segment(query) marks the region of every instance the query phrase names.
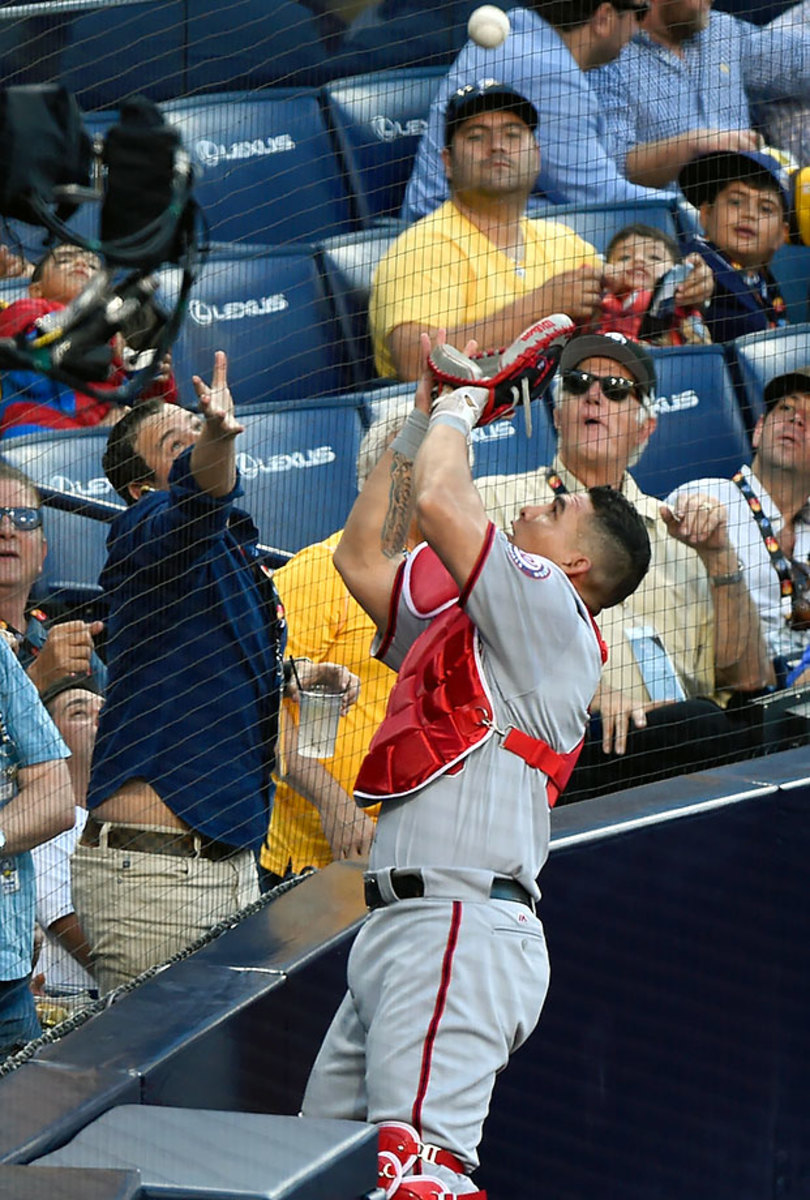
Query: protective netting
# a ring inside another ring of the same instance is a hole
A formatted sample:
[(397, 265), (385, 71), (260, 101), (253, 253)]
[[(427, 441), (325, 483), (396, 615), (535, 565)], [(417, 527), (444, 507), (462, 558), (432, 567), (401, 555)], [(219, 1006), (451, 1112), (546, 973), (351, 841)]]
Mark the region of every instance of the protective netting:
[[(631, 365), (601, 348), (572, 365), (585, 379), (559, 379), (525, 411), (472, 432), (473, 474), (492, 520), (507, 531), (519, 511), (591, 483), (609, 483), (640, 499), (654, 540), (654, 566), (639, 596), (600, 618), (611, 652), (568, 803), (805, 743), (807, 698), (801, 664), (807, 643), (810, 558), (806, 496), (780, 482), (810, 478), (810, 248), (801, 242), (802, 167), (807, 163), (810, 54), (806, 4), (726, 4), (712, 9), (711, 38), (671, 53), (643, 35), (615, 57), (636, 27), (636, 5), (614, 5), (612, 35), (590, 61), (555, 4), (512, 12), (512, 34), (500, 50), (465, 49), (471, 4), (143, 0), (105, 5), (59, 1), (0, 7), (0, 67), (4, 86), (61, 83), (76, 96), (99, 152), (128, 97), (145, 94), (180, 133), (212, 245), (191, 292), (170, 362), (181, 407), (196, 408), (195, 374), (211, 384), (215, 351), (225, 350), (237, 421), (238, 506), (252, 515), (286, 615), (284, 657), (343, 665), (361, 678), (360, 700), (341, 719), (335, 751), (318, 759), (298, 753), (299, 702), (289, 689), (281, 704), (275, 807), (269, 833), (256, 832), (267, 796), (247, 798), (258, 747), (274, 739), (276, 718), (250, 690), (274, 689), (283, 646), (260, 642), (253, 617), (279, 617), (275, 599), (231, 557), (212, 582), (197, 561), (217, 554), (204, 510), (187, 512), (164, 545), (146, 522), (116, 562), (115, 592), (99, 588), (111, 518), (125, 509), (101, 465), (111, 421), (50, 419), (74, 403), (39, 380), (3, 371), (0, 456), (43, 488), (48, 555), (31, 576), (29, 601), (50, 621), (105, 621), (94, 633), (99, 660), (112, 668), (122, 726), (108, 732), (106, 775), (94, 802), (124, 790), (109, 821), (141, 832), (131, 844), (89, 821), (85, 850), (104, 850), (109, 894), (139, 870), (139, 856), (164, 859), (176, 877), (191, 875), (201, 859), (229, 871), (221, 846), (250, 852), (267, 887), (337, 859), (367, 856), (375, 818), (353, 807), (351, 788), (396, 676), (368, 654), (375, 628), (332, 566), (332, 556), (357, 492), (358, 454), (367, 472), (413, 404), (419, 331), (444, 329), (459, 348), (477, 334), (483, 349), (509, 345), (524, 326), (552, 312), (570, 312), (583, 331), (645, 338), (657, 380), (644, 397), (621, 384)], [(444, 106), (458, 87), (489, 78), (512, 88), (536, 105), (540, 156), (526, 192), (531, 222), (506, 240), (498, 189), (464, 181), (471, 166), (444, 128)], [(143, 952), (162, 964), (201, 944), (196, 914), (185, 936), (175, 880), (147, 882), (156, 932)], [(57, 969), (50, 948), (34, 971), (45, 1017), (93, 1004), (98, 982), (65, 953)], [(44, 230), (8, 220), (4, 239), (14, 260), (0, 286), (5, 319), (30, 293), (25, 263), (37, 263), (48, 247)], [(59, 925), (70, 913), (70, 860), (83, 817), (40, 871), (40, 922)], [(720, 244), (719, 193), (741, 181), (761, 207), (751, 216), (729, 216), (723, 263), (701, 256), (706, 231)], [(701, 150), (726, 155), (718, 192), (683, 194), (678, 171)], [(686, 258), (712, 282), (686, 305), (656, 283)], [(181, 270), (164, 262), (153, 303), (167, 312), (181, 294)], [(87, 200), (70, 221), (78, 236), (98, 240), (99, 205)], [(677, 534), (691, 497), (715, 523), (684, 538)], [(160, 776), (153, 791), (177, 821), (125, 788)], [(739, 306), (738, 320), (713, 311), (721, 280)], [(0, 505), (20, 505), (19, 482), (0, 476)], [(88, 897), (107, 938), (109, 896)], [(6, 539), (42, 538), (3, 519)], [(237, 882), (233, 910), (256, 911)], [(740, 173), (750, 151), (777, 155)], [(477, 196), (466, 208), (463, 226), (451, 198)], [(214, 769), (218, 800), (194, 798), (210, 789)], [(459, 835), (450, 818), (436, 836)], [(699, 5), (682, 0), (686, 23)]]

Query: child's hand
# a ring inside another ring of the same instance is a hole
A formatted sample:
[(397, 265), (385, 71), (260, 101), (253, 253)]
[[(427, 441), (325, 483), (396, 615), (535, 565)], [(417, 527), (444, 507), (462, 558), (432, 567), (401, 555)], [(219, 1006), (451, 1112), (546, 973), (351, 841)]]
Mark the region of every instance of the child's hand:
[(685, 281), (679, 285), (675, 292), (675, 301), (678, 306), (685, 309), (701, 307), (710, 300), (714, 290), (714, 277), (713, 273), (703, 258), (698, 254), (691, 254), (683, 261), (693, 264), (693, 269)]

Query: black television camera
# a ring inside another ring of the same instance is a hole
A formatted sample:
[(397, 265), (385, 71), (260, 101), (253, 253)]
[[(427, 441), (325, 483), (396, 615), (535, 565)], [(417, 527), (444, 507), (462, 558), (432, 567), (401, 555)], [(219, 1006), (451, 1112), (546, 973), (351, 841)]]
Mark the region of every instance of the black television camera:
[[(57, 241), (70, 241), (100, 256), (104, 265), (73, 302), (41, 319), (36, 331), (0, 340), (0, 368), (31, 369), (98, 398), (126, 403), (135, 398), (158, 370), (162, 359), (177, 335), (192, 286), (206, 253), (202, 213), (192, 196), (193, 168), (176, 129), (166, 123), (157, 107), (144, 97), (134, 97), (120, 106), (118, 123), (112, 126), (104, 139), (91, 139), (74, 96), (57, 84), (0, 89), (0, 216), (45, 228)], [(120, 388), (101, 392), (93, 385), (106, 379), (110, 359), (107, 349), (111, 338), (121, 330), (138, 349), (137, 368)], [(168, 262), (180, 266), (183, 278), (173, 311), (164, 312), (154, 304), (155, 270)], [(65, 224), (82, 203), (100, 204), (99, 237), (86, 239)]]

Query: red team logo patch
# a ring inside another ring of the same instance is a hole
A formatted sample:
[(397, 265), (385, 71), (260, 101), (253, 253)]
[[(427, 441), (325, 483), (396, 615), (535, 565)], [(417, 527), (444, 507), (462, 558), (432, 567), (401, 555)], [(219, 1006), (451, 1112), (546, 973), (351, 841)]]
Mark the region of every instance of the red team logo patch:
[(548, 578), (551, 574), (551, 570), (547, 561), (540, 557), (524, 551), (517, 547), (513, 543), (507, 542), (507, 548), (509, 556), (514, 565), (525, 575), (536, 580), (542, 580)]

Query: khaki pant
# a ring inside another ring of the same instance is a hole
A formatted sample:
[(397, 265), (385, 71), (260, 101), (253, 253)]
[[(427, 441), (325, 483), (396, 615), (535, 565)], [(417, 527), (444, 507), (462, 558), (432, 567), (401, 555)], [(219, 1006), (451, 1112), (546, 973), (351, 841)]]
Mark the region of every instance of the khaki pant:
[(224, 861), (216, 862), (199, 857), (180, 857), (107, 848), (105, 829), (101, 831), (99, 847), (77, 846), (71, 861), (73, 904), (94, 955), (93, 972), (102, 995), (180, 951), (220, 921), (259, 898), (255, 860), (251, 851), (243, 851)]

